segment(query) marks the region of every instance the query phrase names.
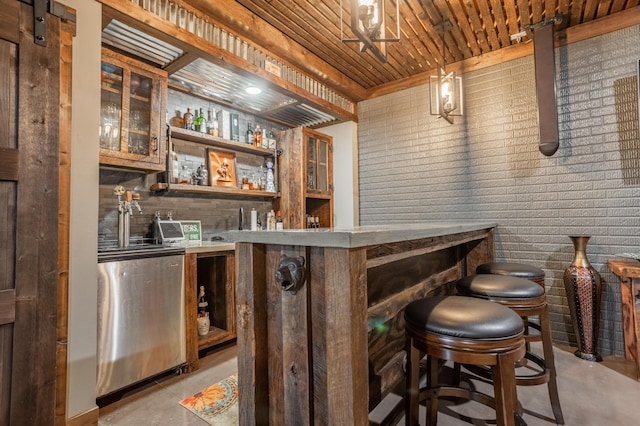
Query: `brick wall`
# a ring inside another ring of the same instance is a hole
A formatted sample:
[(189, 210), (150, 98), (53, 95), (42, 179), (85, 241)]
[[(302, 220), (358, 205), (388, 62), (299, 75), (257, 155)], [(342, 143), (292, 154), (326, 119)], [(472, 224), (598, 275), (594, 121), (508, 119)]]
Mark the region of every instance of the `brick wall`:
[(640, 57), (640, 27), (636, 26), (556, 49), (556, 76), (560, 139), (560, 149), (551, 157), (545, 157), (538, 150), (538, 125), (533, 56), (464, 74), (465, 117), (456, 117), (454, 126), (429, 114), (428, 84), (360, 103), (358, 133), (361, 225), (428, 220), (497, 221), (496, 252), (498, 260), (529, 263), (545, 269), (547, 292), (552, 314), (553, 337), (556, 342), (575, 344), (562, 279), (563, 272), (573, 259), (573, 247), (567, 235), (584, 234), (592, 236), (587, 248), (588, 257), (605, 281), (600, 328), (600, 351), (604, 354), (623, 354), (619, 284), (606, 265), (607, 258), (617, 252), (640, 252), (640, 144), (638, 130), (637, 62)]

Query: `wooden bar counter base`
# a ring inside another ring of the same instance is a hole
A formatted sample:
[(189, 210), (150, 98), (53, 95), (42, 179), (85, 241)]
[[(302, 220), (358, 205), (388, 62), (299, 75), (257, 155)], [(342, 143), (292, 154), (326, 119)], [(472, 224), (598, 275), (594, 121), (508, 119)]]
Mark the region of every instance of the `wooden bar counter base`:
[[(229, 238), (236, 243), (238, 379), (239, 383), (239, 423), (243, 425), (282, 425), (305, 424), (328, 425), (367, 425), (369, 412), (395, 387), (404, 381), (403, 365), (405, 344), (403, 310), (410, 301), (430, 295), (451, 292), (451, 283), (463, 276), (473, 274), (477, 265), (494, 260), (494, 223), (425, 222), (402, 225), (358, 227), (347, 229), (324, 229), (269, 231), (229, 231)], [(303, 262), (303, 268), (293, 266), (292, 261)], [(294, 279), (297, 275), (305, 280), (301, 283)], [(390, 416), (402, 416), (396, 410)], [(281, 274), (275, 274), (283, 264)]]
[(615, 257), (608, 260), (608, 265), (611, 271), (620, 278), (621, 300), (625, 354), (625, 359), (634, 362), (636, 369), (636, 379), (640, 382), (640, 344), (639, 340), (640, 336), (640, 262), (633, 259)]

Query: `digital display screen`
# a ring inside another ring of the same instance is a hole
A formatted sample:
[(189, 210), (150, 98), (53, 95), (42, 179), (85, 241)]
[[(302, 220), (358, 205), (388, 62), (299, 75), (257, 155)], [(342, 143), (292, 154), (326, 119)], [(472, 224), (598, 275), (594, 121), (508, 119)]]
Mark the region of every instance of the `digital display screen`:
[(185, 238), (181, 223), (178, 221), (158, 221), (163, 242), (173, 242), (183, 240)]

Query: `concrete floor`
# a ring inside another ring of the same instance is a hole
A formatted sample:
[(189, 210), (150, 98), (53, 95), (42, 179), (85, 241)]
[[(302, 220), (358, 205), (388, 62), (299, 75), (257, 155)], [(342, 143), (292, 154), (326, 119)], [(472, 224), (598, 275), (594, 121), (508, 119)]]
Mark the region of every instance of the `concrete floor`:
[[(566, 426), (632, 426), (640, 424), (640, 382), (635, 380), (635, 371), (630, 363), (619, 357), (606, 357), (602, 363), (595, 363), (582, 360), (572, 355), (575, 348), (555, 347), (556, 366), (558, 373), (558, 384)], [(179, 401), (232, 374), (237, 369), (236, 346), (230, 346), (203, 358), (201, 368), (196, 372), (179, 376), (173, 375), (155, 380), (125, 395), (119, 400), (100, 409), (99, 426), (147, 425), (206, 425), (206, 423), (180, 405)], [(555, 424), (548, 399), (546, 385), (518, 388), (518, 396), (524, 408), (524, 419), (529, 426), (543, 426)], [(443, 401), (439, 415), (439, 425), (446, 426), (492, 424), (481, 419), (491, 419), (491, 410), (472, 402), (456, 405), (451, 402)], [(389, 407), (400, 401), (400, 396), (392, 394), (370, 415), (371, 424), (377, 424)], [(473, 380), (474, 385), (483, 390), (487, 388), (487, 384)], [(539, 352), (539, 347), (534, 346), (534, 351)]]

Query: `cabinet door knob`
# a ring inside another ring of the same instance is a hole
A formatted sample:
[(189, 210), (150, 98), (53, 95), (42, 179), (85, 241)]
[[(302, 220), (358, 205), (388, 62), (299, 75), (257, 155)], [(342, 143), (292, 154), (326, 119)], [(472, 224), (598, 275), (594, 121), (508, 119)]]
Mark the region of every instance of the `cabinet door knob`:
[(157, 153), (158, 149), (158, 137), (154, 135), (153, 138), (153, 151)]

